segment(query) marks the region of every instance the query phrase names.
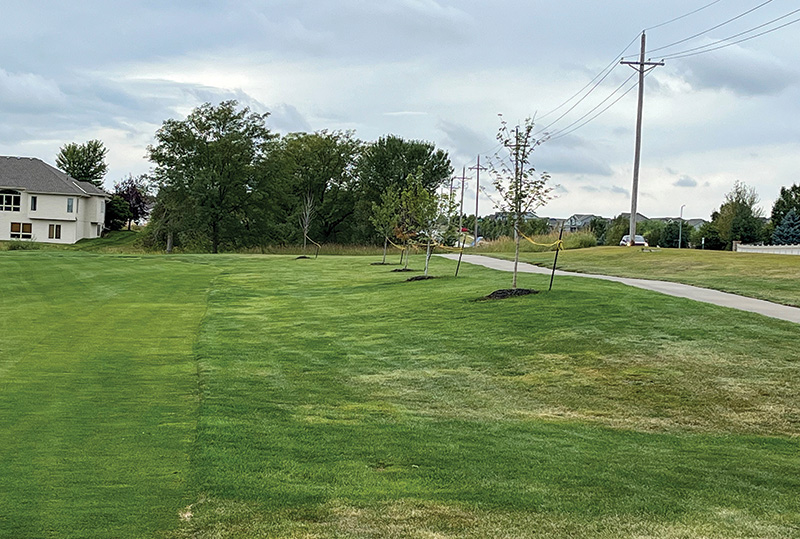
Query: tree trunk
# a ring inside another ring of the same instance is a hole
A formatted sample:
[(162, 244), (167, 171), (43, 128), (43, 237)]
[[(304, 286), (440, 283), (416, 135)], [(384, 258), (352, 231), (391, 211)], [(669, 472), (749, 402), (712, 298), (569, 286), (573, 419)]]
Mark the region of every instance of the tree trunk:
[(219, 237), (218, 225), (215, 221), (212, 225), (212, 253), (218, 253)]
[(427, 246), (426, 253), (425, 267), (424, 272), (424, 276), (428, 276), (429, 261), (431, 256), (431, 242), (429, 241)]
[(173, 233), (174, 232), (170, 231), (167, 233), (166, 246), (166, 253), (168, 254), (172, 253), (173, 249)]
[(388, 237), (385, 237), (384, 245), (383, 254), (382, 264), (386, 264), (386, 260), (388, 244)]
[(410, 252), (408, 250), (408, 245), (406, 245), (405, 247), (404, 245), (405, 257), (405, 264), (404, 269), (408, 269), (408, 265), (410, 256)]

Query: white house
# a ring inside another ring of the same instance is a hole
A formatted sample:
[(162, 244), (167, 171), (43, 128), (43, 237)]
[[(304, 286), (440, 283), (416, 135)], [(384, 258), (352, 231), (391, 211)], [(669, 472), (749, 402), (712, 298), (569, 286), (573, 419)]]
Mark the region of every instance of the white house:
[(0, 240), (22, 239), (43, 242), (72, 244), (81, 239), (99, 237), (102, 233), (105, 220), (105, 205), (110, 196), (104, 191), (88, 182), (79, 181), (38, 159), (34, 158), (0, 156)]

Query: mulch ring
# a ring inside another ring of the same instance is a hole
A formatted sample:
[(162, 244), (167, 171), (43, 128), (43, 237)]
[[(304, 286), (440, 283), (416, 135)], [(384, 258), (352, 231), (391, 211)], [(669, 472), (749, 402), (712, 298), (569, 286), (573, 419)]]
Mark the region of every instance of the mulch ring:
[(406, 280), (406, 282), (419, 281), (433, 279), (437, 278), (435, 276), (431, 276), (419, 275), (420, 276), (415, 276), (410, 278)]
[(486, 296), (479, 299), (486, 300), (505, 299), (513, 297), (523, 296), (533, 294), (538, 294), (539, 291), (531, 289), (518, 288), (516, 289), (503, 289), (497, 290)]
[(306, 259), (310, 259), (310, 257), (305, 255), (301, 255), (301, 256), (296, 257), (296, 260)]
[(399, 269), (394, 269), (390, 271), (393, 272), (417, 272), (421, 270), (419, 270), (408, 268), (397, 268)]

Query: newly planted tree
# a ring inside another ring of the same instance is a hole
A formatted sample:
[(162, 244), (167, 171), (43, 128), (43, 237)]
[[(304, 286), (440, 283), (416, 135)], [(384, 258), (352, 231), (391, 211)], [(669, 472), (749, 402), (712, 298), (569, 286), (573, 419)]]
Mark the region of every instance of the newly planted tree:
[(490, 161), (489, 171), (493, 179), (493, 184), (500, 196), (497, 206), (501, 211), (507, 214), (513, 227), (515, 247), (514, 266), (512, 280), (512, 289), (516, 289), (521, 235), (520, 228), (528, 215), (551, 199), (552, 188), (547, 184), (551, 177), (545, 172), (538, 175), (531, 162), (531, 157), (535, 148), (547, 139), (536, 139), (533, 132), (534, 122), (529, 117), (522, 125), (510, 130), (506, 121), (501, 118), (501, 126), (496, 137), (503, 147)]
[(400, 198), (397, 190), (393, 187), (389, 187), (382, 193), (380, 204), (373, 203), (372, 208), (372, 214), (369, 219), (371, 223), (384, 239), (383, 258), (381, 264), (386, 264), (386, 259), (389, 239), (393, 234), (397, 226)]

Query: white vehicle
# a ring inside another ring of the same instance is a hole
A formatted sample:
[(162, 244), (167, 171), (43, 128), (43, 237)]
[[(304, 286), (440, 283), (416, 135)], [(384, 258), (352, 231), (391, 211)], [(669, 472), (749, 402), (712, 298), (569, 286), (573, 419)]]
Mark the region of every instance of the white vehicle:
[[(641, 235), (635, 235), (635, 241), (633, 245), (638, 246), (643, 246), (648, 247), (649, 245), (645, 238)], [(622, 238), (619, 244), (621, 246), (628, 246), (630, 239), (630, 235), (625, 234)]]

